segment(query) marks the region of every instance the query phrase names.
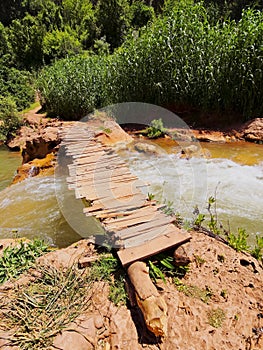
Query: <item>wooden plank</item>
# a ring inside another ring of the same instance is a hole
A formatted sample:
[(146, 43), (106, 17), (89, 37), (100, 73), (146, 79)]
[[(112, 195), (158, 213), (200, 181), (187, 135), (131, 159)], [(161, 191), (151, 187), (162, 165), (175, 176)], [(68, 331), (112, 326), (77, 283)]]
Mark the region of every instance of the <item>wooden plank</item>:
[[(157, 215), (158, 212), (155, 208), (155, 211), (152, 211), (148, 213), (142, 214), (137, 213), (141, 210), (137, 210), (135, 214), (119, 219), (113, 219), (112, 218), (110, 222), (105, 220), (103, 222), (104, 226), (115, 231), (118, 230), (122, 230), (129, 227), (149, 222)], [(145, 207), (148, 208), (154, 208), (152, 207)]]
[(157, 209), (157, 207), (155, 206), (149, 206), (151, 207), (146, 207), (138, 209), (137, 211), (128, 213), (123, 217), (118, 218), (116, 219), (108, 218), (105, 220), (104, 221), (105, 224), (110, 224), (114, 223), (114, 224), (123, 222), (131, 220), (136, 219), (143, 217), (144, 218), (151, 217), (152, 219), (153, 215), (156, 215)]
[(157, 216), (152, 220), (149, 222), (144, 223), (121, 230), (116, 230), (115, 237), (117, 238), (124, 239), (133, 237), (144, 233), (147, 231), (152, 230), (157, 227), (160, 231), (160, 226), (162, 226), (166, 225), (175, 221), (175, 218), (170, 216), (166, 216), (162, 217), (161, 212), (157, 218)]
[(168, 249), (173, 248), (190, 240), (192, 238), (188, 232), (175, 227), (174, 228), (174, 232), (170, 233), (166, 235), (160, 236), (141, 245), (136, 247), (128, 248), (119, 250), (117, 253), (123, 266), (126, 266), (138, 260), (143, 260), (151, 256), (159, 253)]
[(78, 180), (78, 178), (74, 179), (74, 178), (68, 180), (75, 180), (73, 181), (68, 181), (68, 183), (72, 183), (73, 182), (77, 184), (77, 187), (83, 189), (83, 190), (88, 189), (89, 189), (90, 186), (98, 186), (98, 188), (104, 184), (120, 184), (124, 182), (125, 184), (130, 183), (132, 183), (138, 179), (135, 177), (130, 176), (122, 177), (124, 176), (119, 176), (113, 177), (112, 175), (111, 179), (102, 179), (98, 180), (92, 179), (86, 181), (84, 180)]
[(95, 171), (96, 173), (102, 171), (106, 170), (104, 169), (113, 171), (119, 169), (123, 169), (124, 167), (122, 163), (115, 163), (107, 165), (103, 164), (99, 164), (93, 163), (95, 164), (89, 164), (88, 168), (86, 165), (78, 166), (78, 165), (73, 163), (73, 164), (68, 165), (68, 168), (71, 169), (76, 169), (76, 167), (81, 168), (85, 168), (85, 174), (93, 174)]
[(159, 236), (166, 235), (172, 232), (174, 232), (173, 227), (174, 229), (174, 224), (167, 224), (164, 226), (160, 225), (152, 228), (132, 237), (122, 240), (122, 238), (120, 238), (121, 243), (124, 248), (134, 247), (140, 245), (141, 245), (150, 240), (154, 239)]
[(77, 199), (81, 198), (85, 198), (92, 201), (99, 200), (104, 200), (107, 198), (110, 200), (114, 200), (118, 198), (126, 197), (130, 196), (131, 197), (136, 195), (140, 195), (142, 193), (139, 191), (133, 191), (130, 189), (120, 189), (119, 187), (119, 191), (113, 191), (110, 187), (110, 190), (107, 186), (104, 191), (103, 188), (98, 189), (94, 186), (90, 185), (92, 186), (86, 188), (85, 190), (76, 186), (74, 187), (76, 192), (75, 191), (76, 197)]
[(119, 167), (114, 169), (103, 168), (99, 170), (95, 168), (93, 172), (94, 173), (89, 174), (86, 170), (86, 168), (79, 169), (78, 167), (76, 170), (76, 175), (77, 175), (79, 179), (87, 179), (93, 177), (89, 175), (97, 176), (96, 177), (96, 179), (108, 178), (109, 181), (113, 175), (116, 176), (127, 175), (131, 175), (134, 177), (131, 173), (128, 168), (123, 167)]
[[(126, 211), (114, 210), (110, 209), (102, 211), (96, 215), (96, 219), (97, 218), (103, 221), (104, 219), (111, 218), (124, 218), (132, 213), (136, 213), (139, 210), (150, 207), (155, 207), (158, 209), (165, 207), (165, 205), (155, 205), (155, 204), (151, 202), (147, 202), (149, 203), (149, 206), (146, 206), (146, 205), (140, 208), (136, 208), (135, 210)], [(146, 201), (145, 203), (147, 203)]]
[[(115, 155), (111, 155), (104, 153), (104, 155), (100, 157), (100, 161), (105, 163), (105, 162), (109, 163), (110, 162), (115, 161), (115, 164), (118, 161), (122, 163), (126, 166), (127, 166), (125, 162), (121, 160), (121, 158), (120, 157)], [(89, 161), (90, 156), (88, 154), (85, 158), (84, 156), (81, 158), (77, 159), (77, 164), (78, 166), (82, 164), (84, 165), (88, 163), (88, 162), (91, 163), (93, 162)]]
[(84, 213), (88, 213), (88, 214), (92, 212), (101, 210), (102, 209), (118, 210), (122, 211), (127, 210), (132, 210), (140, 208), (144, 206), (148, 205), (144, 198), (143, 198), (135, 204), (120, 204), (117, 200), (115, 205), (111, 205), (111, 207), (106, 208), (107, 203), (103, 202), (103, 205), (102, 203), (98, 203), (94, 204), (90, 207), (84, 208)]

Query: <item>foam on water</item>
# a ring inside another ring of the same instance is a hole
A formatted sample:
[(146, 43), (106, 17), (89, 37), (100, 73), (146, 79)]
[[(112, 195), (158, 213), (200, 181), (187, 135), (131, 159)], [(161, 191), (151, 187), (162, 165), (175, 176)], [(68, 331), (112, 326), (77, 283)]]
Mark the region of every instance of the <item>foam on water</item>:
[(250, 166), (238, 164), (230, 160), (217, 158), (213, 159), (196, 158), (186, 159), (179, 158), (178, 155), (143, 156), (133, 153), (125, 157), (129, 163), (131, 171), (136, 174), (139, 178), (150, 184), (147, 191), (156, 195), (156, 198), (163, 202), (172, 201), (175, 211), (190, 219), (195, 205), (198, 205), (201, 212), (206, 212), (207, 201), (210, 196), (216, 197), (217, 212), (221, 221), (226, 224), (231, 222), (231, 229), (235, 230), (239, 227), (244, 227), (251, 233), (263, 232), (263, 219), (262, 215), (263, 201), (263, 164)]

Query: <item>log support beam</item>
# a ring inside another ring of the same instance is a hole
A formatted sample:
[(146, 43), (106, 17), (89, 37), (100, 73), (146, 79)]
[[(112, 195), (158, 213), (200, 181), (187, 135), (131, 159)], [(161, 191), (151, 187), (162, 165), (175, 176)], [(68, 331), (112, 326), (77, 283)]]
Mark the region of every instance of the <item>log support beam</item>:
[(135, 291), (136, 299), (138, 305), (142, 312), (147, 328), (158, 337), (165, 337), (167, 334), (167, 306), (165, 301), (159, 293), (157, 289), (152, 282), (149, 275), (149, 271), (145, 263), (140, 261), (137, 261), (129, 266), (128, 270), (128, 275), (133, 286)]

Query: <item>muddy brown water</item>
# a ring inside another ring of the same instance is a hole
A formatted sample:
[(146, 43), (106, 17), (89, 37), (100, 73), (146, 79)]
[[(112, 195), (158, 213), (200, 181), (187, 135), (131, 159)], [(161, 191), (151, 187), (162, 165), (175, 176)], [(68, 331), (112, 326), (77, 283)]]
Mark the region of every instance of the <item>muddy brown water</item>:
[[(197, 155), (191, 158), (181, 158), (177, 145), (171, 144), (167, 145), (167, 141), (159, 140), (158, 144), (162, 149), (162, 155), (143, 154), (132, 150), (123, 151), (121, 155), (127, 160), (132, 171), (140, 178), (150, 185), (144, 191), (154, 194), (158, 200), (165, 202), (189, 221), (193, 219), (193, 212), (195, 205), (199, 207), (200, 212), (207, 213), (207, 199), (211, 196), (216, 197), (216, 214), (219, 220), (226, 226), (230, 226), (232, 231), (236, 232), (239, 227), (244, 227), (250, 235), (251, 243), (257, 235), (263, 235), (263, 221), (262, 217), (263, 199), (263, 145), (242, 142), (221, 144), (211, 143), (200, 143), (198, 147), (205, 148), (206, 159)], [(29, 238), (38, 237), (46, 239), (50, 243), (62, 247), (80, 239), (81, 235), (72, 228), (64, 218), (57, 201), (57, 184), (53, 177), (40, 177), (30, 178), (18, 184), (8, 187), (21, 160), (19, 153), (10, 153), (7, 149), (0, 147), (0, 238), (19, 236), (25, 236)], [(84, 236), (92, 235), (96, 229), (92, 224), (88, 223)], [(73, 213), (80, 217), (84, 214)]]

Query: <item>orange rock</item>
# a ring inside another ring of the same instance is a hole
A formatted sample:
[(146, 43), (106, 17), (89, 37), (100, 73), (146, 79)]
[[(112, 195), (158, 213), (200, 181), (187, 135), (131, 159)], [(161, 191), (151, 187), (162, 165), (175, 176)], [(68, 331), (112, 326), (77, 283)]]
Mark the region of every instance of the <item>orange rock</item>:
[(29, 177), (34, 177), (40, 175), (42, 176), (53, 175), (54, 173), (55, 156), (53, 153), (49, 153), (45, 158), (41, 159), (37, 159), (37, 158), (32, 161), (29, 162), (22, 165), (17, 169), (17, 173), (12, 183), (13, 184), (20, 182)]

